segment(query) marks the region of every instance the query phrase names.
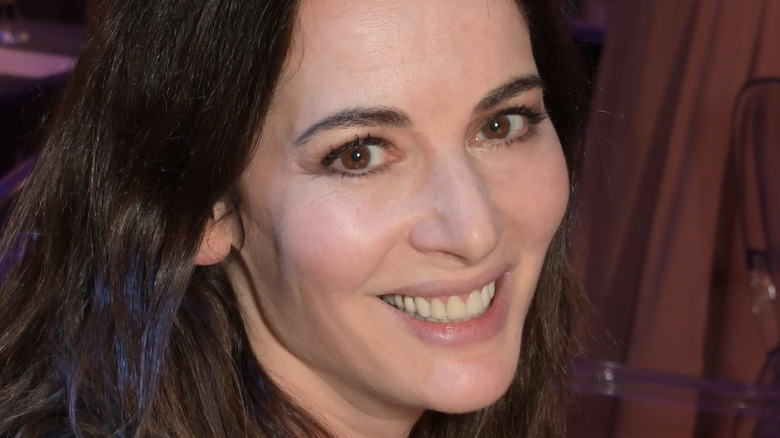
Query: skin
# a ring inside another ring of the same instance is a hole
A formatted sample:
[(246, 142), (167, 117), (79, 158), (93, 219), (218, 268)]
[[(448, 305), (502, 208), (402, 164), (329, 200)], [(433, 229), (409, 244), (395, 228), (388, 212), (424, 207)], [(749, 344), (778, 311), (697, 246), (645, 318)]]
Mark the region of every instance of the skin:
[[(510, 133), (498, 140), (485, 139), (486, 121), (506, 108), (526, 107), (543, 114), (542, 90), (537, 87), (497, 99), (490, 108), (477, 108), (487, 95), (518, 77), (533, 77), (536, 71), (525, 22), (513, 1), (322, 0), (303, 2), (295, 43), (256, 151), (241, 181), (243, 200), (239, 214), (215, 222), (206, 233), (198, 261), (205, 264), (221, 261), (232, 244), (236, 248), (226, 268), (238, 295), (252, 346), (263, 366), (278, 384), (340, 436), (406, 436), (425, 408), (462, 413), (490, 405), (504, 393), (517, 369), (523, 322), (551, 239), (565, 211), (569, 188), (561, 146), (549, 118), (543, 117), (535, 124), (521, 115), (510, 116)], [(466, 293), (499, 278), (495, 310), (467, 323), (420, 323), (377, 297), (403, 289), (436, 296)], [(368, 134), (385, 142), (362, 150), (371, 153), (372, 165), (353, 174), (340, 159), (326, 167), (322, 159), (333, 149)], [(389, 109), (406, 120), (383, 120), (349, 126), (330, 126), (312, 133), (312, 126), (332, 114), (355, 107)]]

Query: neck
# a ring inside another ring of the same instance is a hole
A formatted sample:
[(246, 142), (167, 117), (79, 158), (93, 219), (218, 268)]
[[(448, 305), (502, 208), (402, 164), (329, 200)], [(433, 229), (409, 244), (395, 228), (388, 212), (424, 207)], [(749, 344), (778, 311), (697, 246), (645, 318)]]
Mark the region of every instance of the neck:
[[(271, 376), (282, 389), (287, 393), (304, 409), (320, 422), (337, 437), (350, 438), (406, 438), (424, 411), (422, 408), (412, 408), (400, 405), (384, 400), (368, 400), (355, 394), (351, 394), (347, 387), (336, 382), (323, 384), (322, 380), (287, 382)], [(302, 385), (307, 385), (304, 393)], [(311, 390), (313, 386), (317, 387), (316, 391)]]

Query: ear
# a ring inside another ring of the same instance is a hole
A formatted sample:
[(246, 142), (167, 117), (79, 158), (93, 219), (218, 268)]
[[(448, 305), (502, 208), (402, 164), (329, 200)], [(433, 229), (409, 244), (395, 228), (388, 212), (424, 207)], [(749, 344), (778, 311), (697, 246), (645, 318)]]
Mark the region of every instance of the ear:
[(212, 265), (222, 262), (230, 253), (231, 249), (238, 240), (238, 232), (239, 228), (238, 223), (237, 213), (228, 208), (227, 204), (223, 201), (219, 201), (214, 205), (212, 217), (209, 219), (202, 236), (195, 261), (196, 265)]

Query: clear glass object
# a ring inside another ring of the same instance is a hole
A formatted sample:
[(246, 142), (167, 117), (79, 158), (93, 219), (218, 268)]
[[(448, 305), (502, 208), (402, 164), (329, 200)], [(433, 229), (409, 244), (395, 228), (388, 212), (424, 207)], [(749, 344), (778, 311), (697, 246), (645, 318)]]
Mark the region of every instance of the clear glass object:
[(780, 368), (780, 348), (769, 353), (761, 381), (754, 383), (745, 383), (696, 377), (628, 367), (622, 364), (604, 361), (574, 360), (571, 371), (572, 388), (576, 394), (588, 396), (607, 397), (640, 406), (645, 404), (662, 405), (678, 410), (685, 410), (695, 413), (706, 413), (733, 418), (732, 429), (728, 435), (734, 438), (780, 438), (780, 388), (777, 384), (777, 372)]
[(757, 323), (762, 340), (767, 351), (771, 350), (780, 344), (780, 313), (778, 309), (777, 291), (771, 275), (770, 261), (767, 253), (759, 251), (748, 251), (749, 283), (752, 302), (751, 309)]
[[(773, 264), (772, 255), (766, 252), (748, 251), (749, 284), (752, 297), (752, 305), (751, 309), (756, 319), (761, 337), (767, 351), (767, 356), (760, 375), (758, 383), (776, 388), (780, 386), (780, 314), (776, 286), (773, 280)], [(780, 437), (780, 418), (768, 416), (761, 416), (754, 422), (752, 438), (773, 438)], [(780, 411), (780, 404), (763, 402), (771, 406), (773, 410)], [(745, 418), (740, 418), (737, 427), (746, 423)]]

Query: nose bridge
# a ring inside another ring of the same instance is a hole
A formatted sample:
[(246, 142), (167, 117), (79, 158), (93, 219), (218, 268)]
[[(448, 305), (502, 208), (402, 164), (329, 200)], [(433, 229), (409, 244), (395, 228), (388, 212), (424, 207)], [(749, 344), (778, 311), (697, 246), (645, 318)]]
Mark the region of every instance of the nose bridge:
[(465, 150), (457, 152), (450, 150), (439, 154), (432, 160), (428, 181), (423, 193), (421, 207), (424, 211), (422, 218), (414, 227), (411, 234), (411, 242), (418, 250), (450, 253), (464, 259), (476, 261), (491, 253), (498, 243), (503, 225), (501, 216), (492, 203), (490, 197), (490, 188)]

